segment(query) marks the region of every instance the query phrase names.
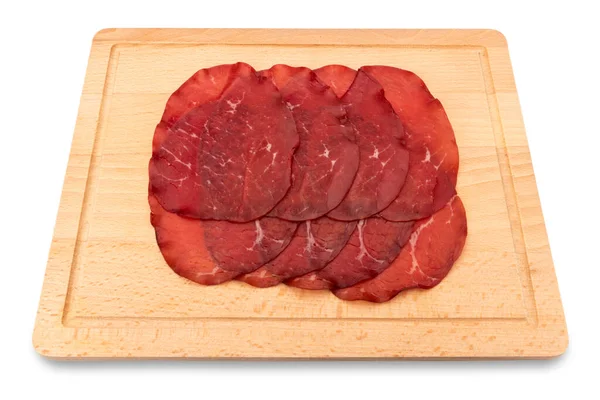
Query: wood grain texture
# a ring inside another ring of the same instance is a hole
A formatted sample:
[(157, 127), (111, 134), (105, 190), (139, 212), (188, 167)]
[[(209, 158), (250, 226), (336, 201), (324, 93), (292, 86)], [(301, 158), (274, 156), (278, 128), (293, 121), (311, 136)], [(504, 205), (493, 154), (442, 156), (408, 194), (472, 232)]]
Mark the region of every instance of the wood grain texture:
[[(108, 29), (99, 32), (94, 39), (33, 337), (34, 347), (42, 355), (59, 358), (106, 358), (117, 357), (156, 358), (186, 357), (194, 358), (474, 358), (556, 357), (567, 349), (567, 332), (506, 43), (502, 34), (491, 30), (314, 30)], [(407, 290), (388, 303), (344, 302), (327, 292), (312, 292), (282, 286), (257, 290), (237, 281), (206, 288), (179, 277), (167, 267), (156, 245), (146, 197), (151, 138), (169, 95), (199, 68), (242, 60), (261, 70), (277, 63), (316, 67), (336, 62), (356, 68), (370, 64), (385, 64), (412, 70), (424, 79), (432, 93), (442, 101), (455, 130), (460, 153), (458, 190), (467, 210), (470, 232), (463, 254), (443, 283), (431, 290)]]

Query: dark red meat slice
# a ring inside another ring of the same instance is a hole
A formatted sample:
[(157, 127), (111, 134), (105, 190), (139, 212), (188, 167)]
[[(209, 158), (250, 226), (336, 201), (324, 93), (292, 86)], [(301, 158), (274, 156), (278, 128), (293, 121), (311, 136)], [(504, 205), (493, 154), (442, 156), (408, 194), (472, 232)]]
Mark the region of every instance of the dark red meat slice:
[(397, 256), (409, 237), (413, 222), (393, 222), (378, 218), (370, 218), (360, 221), (350, 240), (338, 257), (328, 264), (324, 269), (319, 272), (319, 277), (332, 283), (332, 287), (340, 288), (347, 287), (364, 280), (372, 278), (386, 269)]
[(438, 284), (448, 273), (454, 263), (460, 255), (464, 246), (467, 234), (466, 212), (459, 197), (455, 196), (440, 210), (428, 218), (416, 223), (408, 242), (392, 265), (375, 278), (344, 289), (336, 290), (332, 292), (338, 297), (345, 300), (364, 300), (374, 302), (384, 302), (390, 300), (403, 290), (416, 287), (425, 288), (430, 288)]
[(326, 217), (322, 217), (315, 220), (303, 222), (298, 228), (291, 242), (281, 254), (271, 261), (252, 273), (243, 276), (239, 279), (254, 286), (261, 287), (267, 287), (276, 285), (287, 279), (305, 274), (322, 268), (338, 255), (340, 251), (346, 244), (356, 225), (356, 221), (348, 222), (336, 221)]
[(297, 223), (270, 217), (265, 217), (246, 223), (232, 223), (224, 221), (216, 221), (212, 220), (204, 221), (205, 241), (207, 249), (217, 264), (224, 270), (246, 273), (252, 272), (277, 256), (288, 246), (297, 228)]
[(357, 226), (345, 247), (341, 251), (338, 256), (334, 259), (324, 268), (311, 274), (292, 280), (288, 283), (292, 286), (310, 289), (316, 288), (321, 289), (325, 287), (329, 289), (347, 287), (376, 276), (384, 270), (394, 261), (410, 235), (413, 222), (393, 222), (374, 217), (359, 221)]
[(199, 150), (202, 143), (201, 136), (206, 135), (205, 128), (216, 103), (212, 102), (194, 108), (167, 130), (163, 136), (162, 132), (155, 131), (154, 144), (157, 148), (154, 152), (149, 165), (150, 184), (152, 193), (156, 195), (157, 199), (166, 210), (194, 218), (204, 212), (207, 205), (202, 201), (205, 191), (201, 181), (203, 177), (201, 173), (202, 162), (199, 156)]
[(407, 151), (402, 144), (404, 137), (402, 124), (385, 98), (381, 85), (359, 70), (354, 81), (342, 99), (350, 121), (355, 129), (358, 144), (360, 151), (360, 164), (352, 185), (349, 191), (340, 204), (327, 214), (332, 218), (340, 220), (354, 220), (366, 218), (377, 213), (387, 207), (397, 196), (404, 183), (408, 168), (409, 156)]
[(328, 65), (315, 70), (314, 71), (315, 73), (323, 83), (329, 86), (339, 98), (343, 97), (355, 79), (357, 71), (342, 65)]
[(410, 153), (409, 173), (405, 184), (398, 196), (380, 215), (388, 220), (403, 221), (425, 218), (445, 205), (456, 192), (455, 188), (459, 163), (458, 151), (453, 130), (441, 103), (433, 97), (421, 79), (411, 72), (388, 66), (367, 66), (360, 69), (379, 83), (385, 91), (385, 96), (404, 125), (406, 136), (406, 146)]
[(203, 201), (213, 204), (214, 213), (208, 213), (210, 218), (240, 221), (248, 221), (266, 214), (282, 199), (290, 187), (292, 156), (299, 143), (299, 139), (292, 116), (276, 88), (270, 80), (252, 75), (239, 78), (224, 92), (208, 125), (209, 134), (201, 152), (201, 158), (205, 163), (202, 170), (206, 182), (210, 181), (211, 198)]
[(298, 136), (292, 116), (276, 88), (270, 80), (258, 76), (251, 70), (238, 75), (223, 92), (218, 101), (197, 106), (170, 128), (169, 134), (153, 157), (150, 169), (152, 190), (163, 207), (168, 211), (195, 218), (247, 222), (265, 215), (281, 200), (290, 187), (292, 156), (298, 144)]
[(345, 246), (356, 226), (357, 221), (345, 222), (333, 220), (327, 217), (323, 217), (318, 219), (304, 222), (297, 231), (293, 241), (284, 253), (269, 263), (265, 264), (266, 268), (273, 273), (285, 279), (304, 274), (322, 268), (339, 254), (340, 250)]
[(331, 89), (321, 83), (311, 69), (290, 67), (286, 65), (275, 65), (271, 69), (261, 72), (275, 83), (294, 118), (300, 141), (292, 161), (292, 183), (288, 192), (268, 215), (295, 221), (303, 221), (317, 218), (324, 215), (340, 203), (352, 184), (359, 165), (359, 149), (355, 141), (353, 129), (347, 122), (347, 117), (340, 100)]
[[(223, 221), (205, 221), (183, 217), (169, 212), (162, 207), (153, 193), (153, 186), (149, 185), (149, 202), (151, 210), (151, 222), (155, 229), (157, 242), (164, 258), (169, 266), (178, 274), (193, 281), (207, 285), (219, 284), (232, 279), (241, 274), (254, 270), (275, 257), (288, 245), (297, 227), (296, 223), (267, 217), (246, 223), (238, 223)], [(156, 131), (153, 144), (158, 150), (155, 154), (159, 153), (170, 135), (189, 135), (188, 141), (181, 140), (179, 144), (188, 144), (180, 147), (180, 151), (190, 151), (191, 146), (195, 145), (194, 141), (199, 142), (199, 134), (194, 137), (190, 135), (202, 130), (206, 115), (203, 105), (187, 114), (188, 131), (182, 133), (178, 128), (178, 121), (167, 136), (160, 131)], [(154, 157), (149, 166), (152, 175)]]
[(177, 122), (182, 116), (195, 107), (216, 100), (233, 77), (253, 71), (252, 67), (244, 63), (220, 65), (198, 71), (173, 93), (168, 100), (162, 117), (155, 131), (153, 146), (153, 152), (157, 151), (159, 147), (158, 143), (162, 143), (167, 134), (167, 130)]
[(268, 271), (264, 266), (263, 266), (250, 273), (239, 276), (237, 279), (250, 285), (259, 288), (266, 288), (270, 287), (275, 286), (281, 283), (281, 279), (277, 276)]
[(151, 210), (151, 222), (155, 229), (157, 242), (167, 264), (179, 275), (196, 282), (206, 285), (215, 285), (230, 280), (239, 275), (254, 270), (275, 257), (289, 244), (296, 227), (296, 223), (268, 217), (248, 223), (235, 223), (223, 221), (205, 221), (183, 217), (163, 209), (151, 193), (149, 199)]
[(290, 279), (284, 282), (289, 286), (303, 289), (312, 290), (331, 290), (333, 287), (332, 283), (329, 281), (319, 277), (318, 272), (319, 271), (315, 271), (295, 278)]
[[(204, 221), (196, 220), (182, 217), (164, 210), (153, 195), (149, 193), (149, 202), (151, 210), (151, 222), (155, 229), (156, 239), (163, 257), (169, 266), (179, 275), (195, 282), (206, 285), (216, 285), (230, 280), (240, 274), (239, 272), (223, 270), (215, 261), (206, 250)], [(230, 223), (220, 222), (224, 224)]]

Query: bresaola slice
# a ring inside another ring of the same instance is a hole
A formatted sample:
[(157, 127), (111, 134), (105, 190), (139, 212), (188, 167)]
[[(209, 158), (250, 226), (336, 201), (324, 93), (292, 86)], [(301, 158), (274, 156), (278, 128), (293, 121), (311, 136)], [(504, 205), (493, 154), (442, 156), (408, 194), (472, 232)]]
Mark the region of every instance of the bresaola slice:
[(246, 283), (252, 286), (259, 288), (266, 288), (275, 286), (281, 283), (281, 278), (275, 275), (270, 272), (263, 266), (252, 272), (240, 276), (235, 279)]
[(267, 287), (276, 285), (287, 279), (299, 276), (325, 267), (331, 260), (335, 258), (346, 244), (356, 225), (356, 221), (348, 222), (336, 221), (325, 216), (311, 221), (307, 221), (299, 225), (292, 240), (281, 254), (252, 273), (244, 275), (238, 279), (257, 287)]
[(347, 244), (335, 258), (324, 268), (320, 270), (289, 281), (288, 285), (306, 289), (330, 289), (347, 287), (367, 279), (373, 278), (386, 269), (399, 253), (409, 237), (413, 222), (393, 222), (380, 218), (373, 217), (359, 221)]
[(225, 270), (241, 273), (250, 273), (276, 257), (287, 248), (297, 228), (297, 223), (276, 218), (264, 217), (247, 223), (233, 223), (222, 221), (202, 221), (204, 227), (206, 248), (219, 267)]
[(153, 143), (153, 152), (157, 151), (160, 146), (156, 143), (162, 143), (166, 137), (168, 129), (172, 126), (184, 115), (196, 106), (205, 104), (217, 100), (225, 88), (234, 77), (252, 72), (253, 68), (248, 64), (240, 62), (235, 64), (225, 64), (199, 70), (185, 82), (169, 97), (163, 114), (159, 123), (156, 128)]
[[(165, 261), (177, 274), (200, 284), (213, 285), (225, 282), (245, 273), (251, 272), (277, 256), (290, 242), (297, 227), (297, 223), (266, 217), (245, 223), (212, 220), (206, 221), (188, 218), (169, 212), (162, 207), (154, 193), (151, 179), (148, 198), (151, 211), (151, 223), (155, 229), (156, 239)], [(171, 139), (179, 139), (174, 142), (180, 145), (172, 150), (179, 151), (175, 156), (184, 157), (185, 152), (193, 153), (191, 147), (198, 143), (207, 120), (206, 106), (213, 107), (210, 103), (198, 107), (187, 113), (181, 120), (176, 122), (166, 135), (157, 129), (153, 140), (154, 156), (164, 150), (166, 142)], [(157, 158), (153, 156), (149, 164), (150, 176), (152, 176)], [(186, 126), (185, 130), (180, 130), (178, 126)], [(198, 163), (196, 159), (190, 162)]]
[(395, 222), (387, 221), (381, 218), (369, 218), (360, 221), (347, 245), (337, 257), (318, 273), (319, 277), (329, 282), (336, 288), (343, 288), (373, 277), (385, 270), (396, 257), (409, 238), (413, 222)]
[(241, 274), (252, 271), (277, 256), (289, 243), (296, 228), (296, 223), (268, 217), (248, 223), (236, 223), (221, 221), (204, 221), (183, 217), (167, 211), (160, 205), (155, 197), (150, 192), (149, 201), (151, 209), (151, 222), (155, 229), (157, 243), (166, 262), (178, 275), (204, 285), (216, 285), (232, 279)]
[(277, 89), (270, 80), (257, 76), (254, 70), (243, 69), (229, 84), (216, 101), (198, 105), (175, 123), (169, 130), (165, 139), (153, 155), (150, 167), (150, 179), (153, 192), (163, 207), (168, 211), (195, 218), (247, 222), (265, 215), (283, 198), (291, 185), (291, 166), (292, 156), (298, 144), (298, 136), (292, 116)]
[(340, 289), (333, 292), (337, 297), (346, 300), (363, 300), (373, 302), (384, 302), (390, 300), (403, 290), (416, 287), (423, 288), (430, 288), (436, 286), (449, 272), (453, 264), (459, 257), (463, 249), (467, 234), (467, 227), (466, 214), (463, 204), (458, 196), (454, 196), (443, 208), (428, 218), (420, 221), (415, 224), (407, 245), (402, 250), (400, 254), (392, 264), (378, 276), (348, 288)]
[(404, 136), (402, 124), (385, 98), (381, 86), (363, 72), (359, 71), (350, 87), (341, 100), (345, 107), (349, 119), (355, 130), (360, 152), (360, 162), (358, 170), (351, 187), (345, 197), (337, 207), (328, 213), (328, 217), (346, 221), (366, 218), (375, 214), (387, 207), (397, 196), (404, 183), (408, 168), (409, 156), (407, 151), (402, 144)]
[(455, 188), (459, 163), (459, 156), (453, 130), (441, 103), (433, 97), (422, 80), (412, 72), (388, 66), (365, 66), (360, 69), (374, 79), (383, 87), (387, 99), (404, 125), (406, 135), (405, 144), (410, 153), (409, 173), (404, 186), (398, 196), (380, 215), (388, 220), (399, 221), (413, 220), (427, 217), (445, 205), (456, 192)]
[(304, 222), (297, 231), (293, 241), (279, 257), (264, 265), (270, 272), (285, 279), (301, 275), (322, 268), (338, 255), (341, 249), (345, 246), (356, 226), (357, 221), (343, 222), (333, 220), (327, 217)]
[(207, 251), (205, 241), (204, 222), (183, 217), (165, 210), (151, 192), (148, 197), (151, 211), (151, 223), (155, 230), (156, 240), (162, 255), (169, 267), (177, 274), (192, 281), (205, 285), (216, 285), (230, 280), (241, 274), (238, 272), (225, 270), (218, 266)]
[(150, 186), (151, 191), (159, 202), (166, 210), (186, 216), (197, 216), (205, 213), (210, 205), (202, 200), (206, 190), (202, 182), (203, 177), (201, 160), (199, 156), (199, 150), (202, 145), (202, 136), (207, 134), (205, 128), (216, 104), (212, 102), (194, 108), (178, 121), (173, 124), (165, 133), (156, 130), (153, 145), (156, 149), (149, 164)]
[(243, 222), (253, 220), (266, 214), (284, 197), (291, 185), (291, 171), (292, 157), (299, 143), (299, 138), (292, 115), (274, 84), (269, 79), (252, 75), (239, 77), (223, 92), (207, 125), (208, 131), (200, 151), (201, 172), (206, 190), (206, 195), (202, 201), (208, 205), (209, 210), (197, 217)]
[(332, 64), (314, 70), (315, 73), (321, 81), (332, 89), (336, 95), (340, 98), (346, 93), (356, 77), (357, 71), (345, 66)]
[(338, 205), (346, 195), (354, 180), (359, 164), (359, 149), (354, 137), (354, 131), (347, 121), (347, 117), (340, 100), (330, 88), (322, 84), (314, 73), (309, 68), (295, 68), (284, 65), (276, 65), (262, 73), (274, 82), (291, 112), (295, 121), (300, 140), (292, 161), (292, 183), (288, 192), (268, 215), (295, 221), (304, 221), (321, 217)]

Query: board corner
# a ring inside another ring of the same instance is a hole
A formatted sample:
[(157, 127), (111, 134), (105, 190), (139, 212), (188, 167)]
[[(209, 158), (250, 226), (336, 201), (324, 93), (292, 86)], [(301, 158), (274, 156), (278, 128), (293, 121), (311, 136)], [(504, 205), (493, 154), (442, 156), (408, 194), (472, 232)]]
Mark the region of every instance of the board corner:
[(114, 35), (118, 30), (117, 28), (102, 28), (95, 32), (93, 36), (92, 41), (94, 43), (101, 41), (112, 40)]
[(493, 47), (508, 47), (508, 42), (505, 34), (497, 29), (485, 29), (484, 32), (488, 38), (487, 45)]

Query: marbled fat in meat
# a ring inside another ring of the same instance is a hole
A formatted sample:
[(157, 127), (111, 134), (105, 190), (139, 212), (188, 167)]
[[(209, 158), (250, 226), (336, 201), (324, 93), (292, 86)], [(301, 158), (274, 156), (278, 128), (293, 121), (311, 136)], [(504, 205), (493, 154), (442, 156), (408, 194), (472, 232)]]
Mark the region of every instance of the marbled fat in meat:
[(270, 80), (258, 76), (252, 69), (234, 78), (217, 101), (199, 105), (183, 117), (174, 125), (159, 149), (153, 156), (150, 168), (152, 190), (163, 207), (169, 211), (195, 218), (247, 222), (265, 215), (281, 200), (290, 187), (292, 156), (298, 144), (298, 136), (292, 116), (276, 88)]
[(361, 69), (384, 88), (386, 98), (390, 103), (404, 125), (406, 135), (405, 143), (410, 155), (409, 171), (406, 182), (396, 199), (379, 215), (385, 218), (394, 221), (405, 221), (426, 218), (444, 206), (456, 193), (455, 189), (459, 164), (458, 150), (453, 130), (441, 102), (433, 97), (423, 81), (412, 72), (388, 66), (366, 66)]
[(153, 143), (153, 153), (157, 151), (168, 134), (168, 130), (172, 126), (184, 115), (191, 110), (196, 107), (216, 100), (234, 77), (252, 72), (253, 68), (248, 64), (241, 62), (233, 64), (225, 64), (199, 70), (183, 83), (169, 98), (160, 121), (156, 128)]
[(315, 73), (324, 84), (330, 87), (339, 98), (342, 98), (349, 88), (356, 77), (357, 71), (351, 68), (342, 65), (330, 64), (314, 70)]
[(373, 302), (384, 302), (390, 300), (402, 291), (411, 288), (430, 288), (436, 286), (446, 276), (461, 253), (465, 244), (467, 233), (467, 225), (466, 214), (463, 204), (458, 196), (454, 196), (443, 208), (428, 218), (421, 220), (415, 224), (407, 244), (393, 263), (385, 270), (374, 278), (344, 289), (334, 290), (334, 294), (338, 297), (345, 300), (363, 300)]
[(206, 248), (221, 269), (242, 273), (249, 273), (270, 261), (287, 248), (297, 228), (297, 223), (267, 216), (253, 221), (244, 223), (236, 223), (210, 220), (202, 222), (204, 226)]
[(198, 283), (209, 285), (219, 284), (256, 269), (277, 256), (289, 243), (296, 229), (297, 223), (266, 217), (249, 223), (235, 223), (224, 221), (205, 221), (183, 217), (165, 210), (150, 192), (149, 201), (151, 209), (151, 222), (154, 228), (158, 245), (166, 262), (177, 274)]
[(337, 256), (322, 269), (289, 281), (290, 286), (308, 289), (330, 289), (347, 287), (367, 279), (375, 277), (389, 266), (399, 253), (410, 235), (413, 222), (393, 222), (375, 217), (359, 221), (351, 237), (346, 245)]
[(385, 98), (383, 91), (380, 85), (359, 69), (351, 86), (342, 98), (349, 119), (355, 130), (360, 156), (360, 164), (352, 185), (344, 198), (338, 206), (328, 213), (329, 217), (340, 220), (358, 220), (374, 215), (388, 206), (397, 196), (404, 183), (407, 174), (409, 158), (408, 151), (403, 147), (404, 132), (402, 124)]
[(320, 270), (339, 254), (340, 250), (345, 246), (356, 225), (356, 221), (346, 222), (333, 220), (327, 217), (323, 217), (310, 221), (306, 221), (298, 226), (294, 236), (290, 243), (281, 254), (252, 273), (241, 276), (238, 279), (257, 287), (267, 287), (276, 285), (288, 279), (309, 273), (316, 270)]
[(268, 215), (295, 221), (304, 221), (321, 217), (338, 205), (346, 195), (353, 182), (359, 163), (359, 149), (356, 143), (354, 132), (348, 121), (345, 111), (340, 100), (331, 89), (324, 85), (309, 68), (295, 68), (280, 64), (261, 72), (275, 83), (293, 116), (300, 139), (298, 148), (294, 154), (292, 165), (292, 183), (288, 192)]

